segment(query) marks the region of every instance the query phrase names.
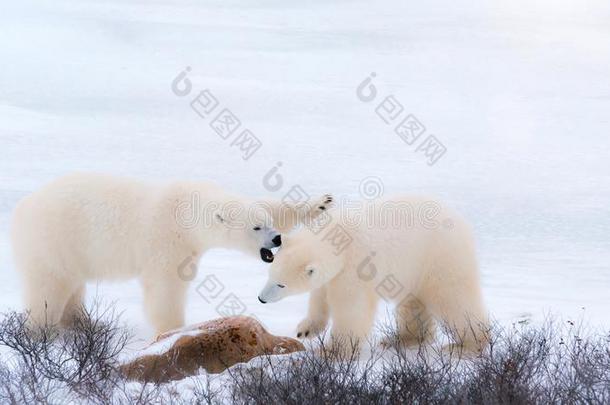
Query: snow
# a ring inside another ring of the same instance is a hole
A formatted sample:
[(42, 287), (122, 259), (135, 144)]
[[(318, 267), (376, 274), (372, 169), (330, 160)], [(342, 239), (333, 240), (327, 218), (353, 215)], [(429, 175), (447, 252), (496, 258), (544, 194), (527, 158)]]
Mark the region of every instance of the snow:
[[(0, 23), (0, 309), (21, 308), (19, 281), (11, 259), (8, 230), (11, 212), (18, 199), (56, 177), (76, 170), (112, 173), (160, 181), (175, 178), (207, 179), (248, 195), (280, 199), (294, 185), (300, 185), (312, 196), (328, 192), (357, 199), (360, 181), (371, 176), (382, 179), (384, 195), (415, 192), (438, 195), (461, 211), (473, 222), (478, 243), (484, 294), (492, 315), (504, 324), (524, 319), (540, 320), (548, 311), (567, 317), (582, 317), (601, 328), (610, 326), (607, 310), (610, 299), (610, 137), (610, 5), (603, 1), (508, 1), (354, 2), (216, 1), (58, 1), (51, 3), (27, 1), (4, 3)], [(265, 281), (267, 264), (235, 252), (216, 250), (205, 256), (189, 293), (188, 324), (219, 317), (217, 306), (231, 293), (274, 334), (291, 336), (306, 311), (306, 296), (293, 297), (275, 305), (261, 305), (256, 298)], [(247, 162), (235, 146), (219, 137), (188, 105), (197, 92), (206, 88), (264, 143), (262, 148)], [(448, 148), (436, 165), (429, 166), (424, 155), (402, 141), (374, 110), (386, 95), (392, 95)], [(131, 348), (144, 348), (154, 335), (143, 314), (140, 289), (136, 281), (115, 284), (90, 284), (87, 294), (89, 303), (98, 298), (114, 303), (137, 338)], [(171, 81), (189, 65), (193, 94), (182, 99), (171, 92)], [(195, 288), (212, 274), (225, 286), (217, 300), (204, 299)], [(367, 104), (356, 97), (356, 87), (374, 71), (378, 98)], [(285, 184), (279, 192), (264, 189), (262, 177), (279, 161)]]
[(147, 356), (158, 356), (167, 353), (180, 338), (190, 336), (196, 336), (202, 332), (194, 329), (193, 331), (186, 331), (178, 332), (163, 339), (157, 342), (152, 343), (151, 345), (135, 352), (131, 353), (130, 352), (130, 356), (126, 356), (121, 359), (122, 362), (125, 363), (131, 362), (137, 358)]

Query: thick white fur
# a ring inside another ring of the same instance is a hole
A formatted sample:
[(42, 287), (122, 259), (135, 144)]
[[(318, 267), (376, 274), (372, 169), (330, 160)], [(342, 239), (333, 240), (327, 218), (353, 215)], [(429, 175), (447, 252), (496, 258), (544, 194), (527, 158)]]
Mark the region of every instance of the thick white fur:
[[(401, 197), (367, 203), (359, 210), (352, 210), (350, 214), (332, 212), (332, 222), (318, 235), (304, 229), (287, 236), (269, 271), (269, 281), (258, 298), (264, 302), (274, 302), (286, 296), (311, 291), (309, 313), (297, 328), (298, 336), (309, 337), (317, 335), (326, 328), (329, 318), (332, 319), (331, 339), (344, 342), (347, 338), (361, 341), (369, 336), (380, 295), (387, 289), (381, 284), (389, 282), (388, 276), (394, 277), (404, 289), (396, 297), (396, 316), (400, 338), (405, 343), (417, 343), (434, 337), (435, 320), (444, 322), (453, 332), (457, 344), (473, 349), (479, 349), (486, 344), (487, 314), (482, 301), (477, 262), (471, 229), (459, 215), (431, 199), (422, 197)], [(337, 225), (341, 226), (354, 239), (340, 255), (327, 234)], [(401, 205), (411, 207), (411, 210), (394, 210), (393, 214), (406, 222), (399, 226), (381, 225), (381, 218), (389, 214), (388, 207)], [(374, 218), (367, 223), (355, 224), (356, 216)]]
[[(304, 212), (277, 202), (265, 202), (265, 210), (258, 210), (255, 224), (247, 211), (254, 202), (240, 196), (232, 195), (212, 184), (199, 182), (177, 182), (165, 185), (151, 185), (136, 180), (91, 174), (74, 174), (59, 179), (20, 201), (15, 211), (12, 227), (12, 239), (16, 264), (23, 280), (25, 306), (34, 324), (68, 324), (79, 311), (85, 291), (85, 282), (93, 280), (120, 280), (139, 277), (144, 293), (144, 308), (154, 328), (159, 332), (182, 326), (184, 321), (186, 290), (192, 277), (182, 277), (178, 267), (190, 258), (195, 264), (207, 250), (219, 247), (240, 250), (258, 256), (260, 247), (268, 247), (269, 239), (278, 234), (273, 227), (274, 220), (282, 222), (283, 230), (288, 229), (305, 216)], [(229, 202), (242, 204), (246, 208), (230, 221), (241, 220), (245, 225), (236, 229), (228, 226), (226, 218), (221, 219), (213, 215), (190, 226), (186, 226), (176, 219), (178, 210), (193, 203), (194, 194), (200, 207), (209, 207), (213, 202), (218, 208)], [(308, 215), (314, 216), (321, 212), (318, 207), (327, 204), (329, 197), (324, 197)], [(281, 221), (275, 218), (281, 211), (284, 215)], [(263, 229), (259, 232), (252, 229), (260, 225)]]

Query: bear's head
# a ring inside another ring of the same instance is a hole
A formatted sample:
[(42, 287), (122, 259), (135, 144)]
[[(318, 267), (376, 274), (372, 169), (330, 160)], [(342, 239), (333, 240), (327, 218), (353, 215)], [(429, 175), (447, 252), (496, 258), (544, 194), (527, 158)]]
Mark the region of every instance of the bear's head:
[(282, 248), (278, 252), (269, 270), (268, 281), (258, 297), (259, 301), (263, 303), (277, 302), (287, 296), (304, 293), (323, 286), (334, 278), (344, 267), (344, 260), (342, 255), (334, 252), (332, 244), (327, 241), (323, 241), (319, 236), (315, 235), (307, 229), (302, 229), (295, 234), (285, 238)]
[(220, 229), (222, 236), (222, 246), (229, 247), (254, 255), (260, 256), (262, 260), (269, 263), (274, 260), (274, 256), (271, 250), (282, 245), (282, 238), (279, 232), (274, 228), (272, 216), (263, 204), (253, 203), (244, 204), (240, 203), (234, 205), (226, 204), (223, 209), (217, 212), (215, 216), (216, 226)]

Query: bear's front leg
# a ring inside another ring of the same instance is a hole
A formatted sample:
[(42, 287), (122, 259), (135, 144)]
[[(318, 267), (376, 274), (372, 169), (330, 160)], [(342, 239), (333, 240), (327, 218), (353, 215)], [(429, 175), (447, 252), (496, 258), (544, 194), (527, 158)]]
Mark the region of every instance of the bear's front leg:
[(343, 353), (348, 353), (355, 348), (357, 348), (366, 341), (373, 325), (378, 299), (378, 297), (374, 291), (371, 293), (365, 289), (361, 291), (356, 291), (352, 288), (348, 289), (336, 289), (333, 291), (329, 291), (328, 296), (331, 316), (333, 323), (331, 331), (331, 347), (338, 350)]
[(300, 322), (297, 328), (297, 337), (310, 338), (317, 336), (325, 330), (329, 319), (329, 309), (327, 300), (326, 287), (322, 287), (312, 291), (310, 295), (308, 312), (307, 317)]
[(334, 206), (334, 197), (330, 194), (326, 194), (306, 203), (295, 207), (297, 214), (299, 222), (308, 226), (314, 225), (314, 220)]
[(330, 209), (334, 204), (334, 200), (333, 196), (329, 194), (324, 195), (302, 204), (291, 204), (281, 201), (271, 201), (266, 203), (274, 222), (274, 228), (281, 233), (286, 233), (293, 229), (297, 224), (302, 223), (309, 226), (317, 217)]
[(164, 332), (184, 326), (185, 313), (186, 293), (189, 282), (181, 280), (176, 273), (166, 270), (167, 273), (153, 273), (142, 278), (145, 310), (150, 321), (155, 329), (156, 334), (160, 334)]

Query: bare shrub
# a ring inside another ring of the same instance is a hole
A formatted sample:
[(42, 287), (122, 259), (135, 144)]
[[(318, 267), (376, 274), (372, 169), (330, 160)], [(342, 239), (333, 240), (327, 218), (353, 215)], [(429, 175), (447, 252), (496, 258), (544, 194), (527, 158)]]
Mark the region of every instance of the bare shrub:
[(190, 378), (186, 383), (146, 384), (125, 381), (119, 370), (119, 355), (128, 343), (129, 335), (118, 323), (115, 312), (93, 308), (77, 320), (72, 328), (60, 331), (52, 328), (28, 329), (25, 315), (12, 312), (5, 314), (0, 322), (0, 403), (21, 404), (66, 404), (71, 403), (106, 404), (216, 404), (220, 403), (255, 404), (405, 404), (536, 404), (575, 403), (598, 404), (610, 403), (610, 335), (588, 332), (574, 323), (560, 324), (549, 321), (539, 326), (518, 324), (507, 327), (494, 326), (487, 337), (490, 345), (481, 353), (468, 353), (455, 346), (423, 343), (405, 348), (393, 329), (385, 329), (385, 345), (374, 345), (364, 354), (354, 342), (346, 341), (339, 345), (325, 346), (323, 337), (319, 339), (319, 348), (287, 356), (262, 356), (248, 363), (235, 366), (217, 377), (220, 384), (212, 387), (207, 374)]
[(373, 366), (378, 361), (378, 357), (374, 355), (363, 361), (360, 360), (360, 352), (355, 342), (344, 342), (343, 348), (338, 345), (326, 346), (321, 338), (319, 351), (306, 351), (293, 356), (283, 357), (269, 356), (256, 367), (245, 366), (235, 367), (229, 370), (232, 381), (232, 401), (238, 403), (261, 404), (279, 403), (284, 404), (301, 404), (305, 403), (326, 404), (340, 404), (344, 403), (359, 404), (378, 404), (377, 385), (375, 381), (378, 377)]
[[(119, 355), (129, 341), (129, 333), (118, 324), (118, 317), (113, 311), (107, 310), (102, 311), (97, 304), (90, 310), (83, 309), (81, 316), (75, 319), (71, 329), (59, 330), (50, 326), (40, 327), (28, 326), (27, 315), (14, 312), (5, 313), (0, 325), (0, 345), (5, 348), (0, 367), (0, 403), (65, 403), (83, 401), (90, 403), (109, 403), (110, 399), (117, 396), (117, 388), (124, 388), (124, 382), (118, 371)], [(136, 395), (148, 399), (153, 391), (148, 387)]]
[[(233, 402), (261, 404), (265, 403), (290, 404), (310, 403), (323, 404), (403, 404), (407, 403), (430, 404), (538, 404), (573, 403), (604, 404), (610, 402), (610, 335), (592, 334), (584, 339), (582, 329), (571, 323), (566, 326), (558, 326), (549, 321), (540, 326), (516, 325), (506, 328), (495, 325), (488, 335), (489, 345), (482, 353), (465, 352), (454, 346), (418, 345), (410, 349), (385, 350), (375, 349), (368, 361), (358, 361), (360, 356), (354, 346), (342, 352), (321, 348), (321, 355), (310, 352), (280, 362), (270, 360), (261, 367), (243, 367), (231, 373)], [(393, 332), (387, 331), (386, 341), (398, 341)]]
[(89, 310), (83, 309), (81, 316), (76, 319), (70, 328), (61, 330), (49, 326), (35, 328), (28, 325), (27, 315), (14, 312), (5, 313), (0, 323), (0, 344), (2, 356), (0, 360), (0, 403), (19, 404), (72, 404), (76, 403), (99, 404), (150, 404), (154, 403), (173, 404), (214, 404), (217, 396), (216, 391), (210, 387), (207, 377), (196, 378), (189, 394), (177, 391), (175, 385), (143, 384), (126, 381), (120, 371), (120, 355), (130, 341), (130, 333), (119, 324), (119, 317), (112, 309), (104, 309), (97, 303)]

